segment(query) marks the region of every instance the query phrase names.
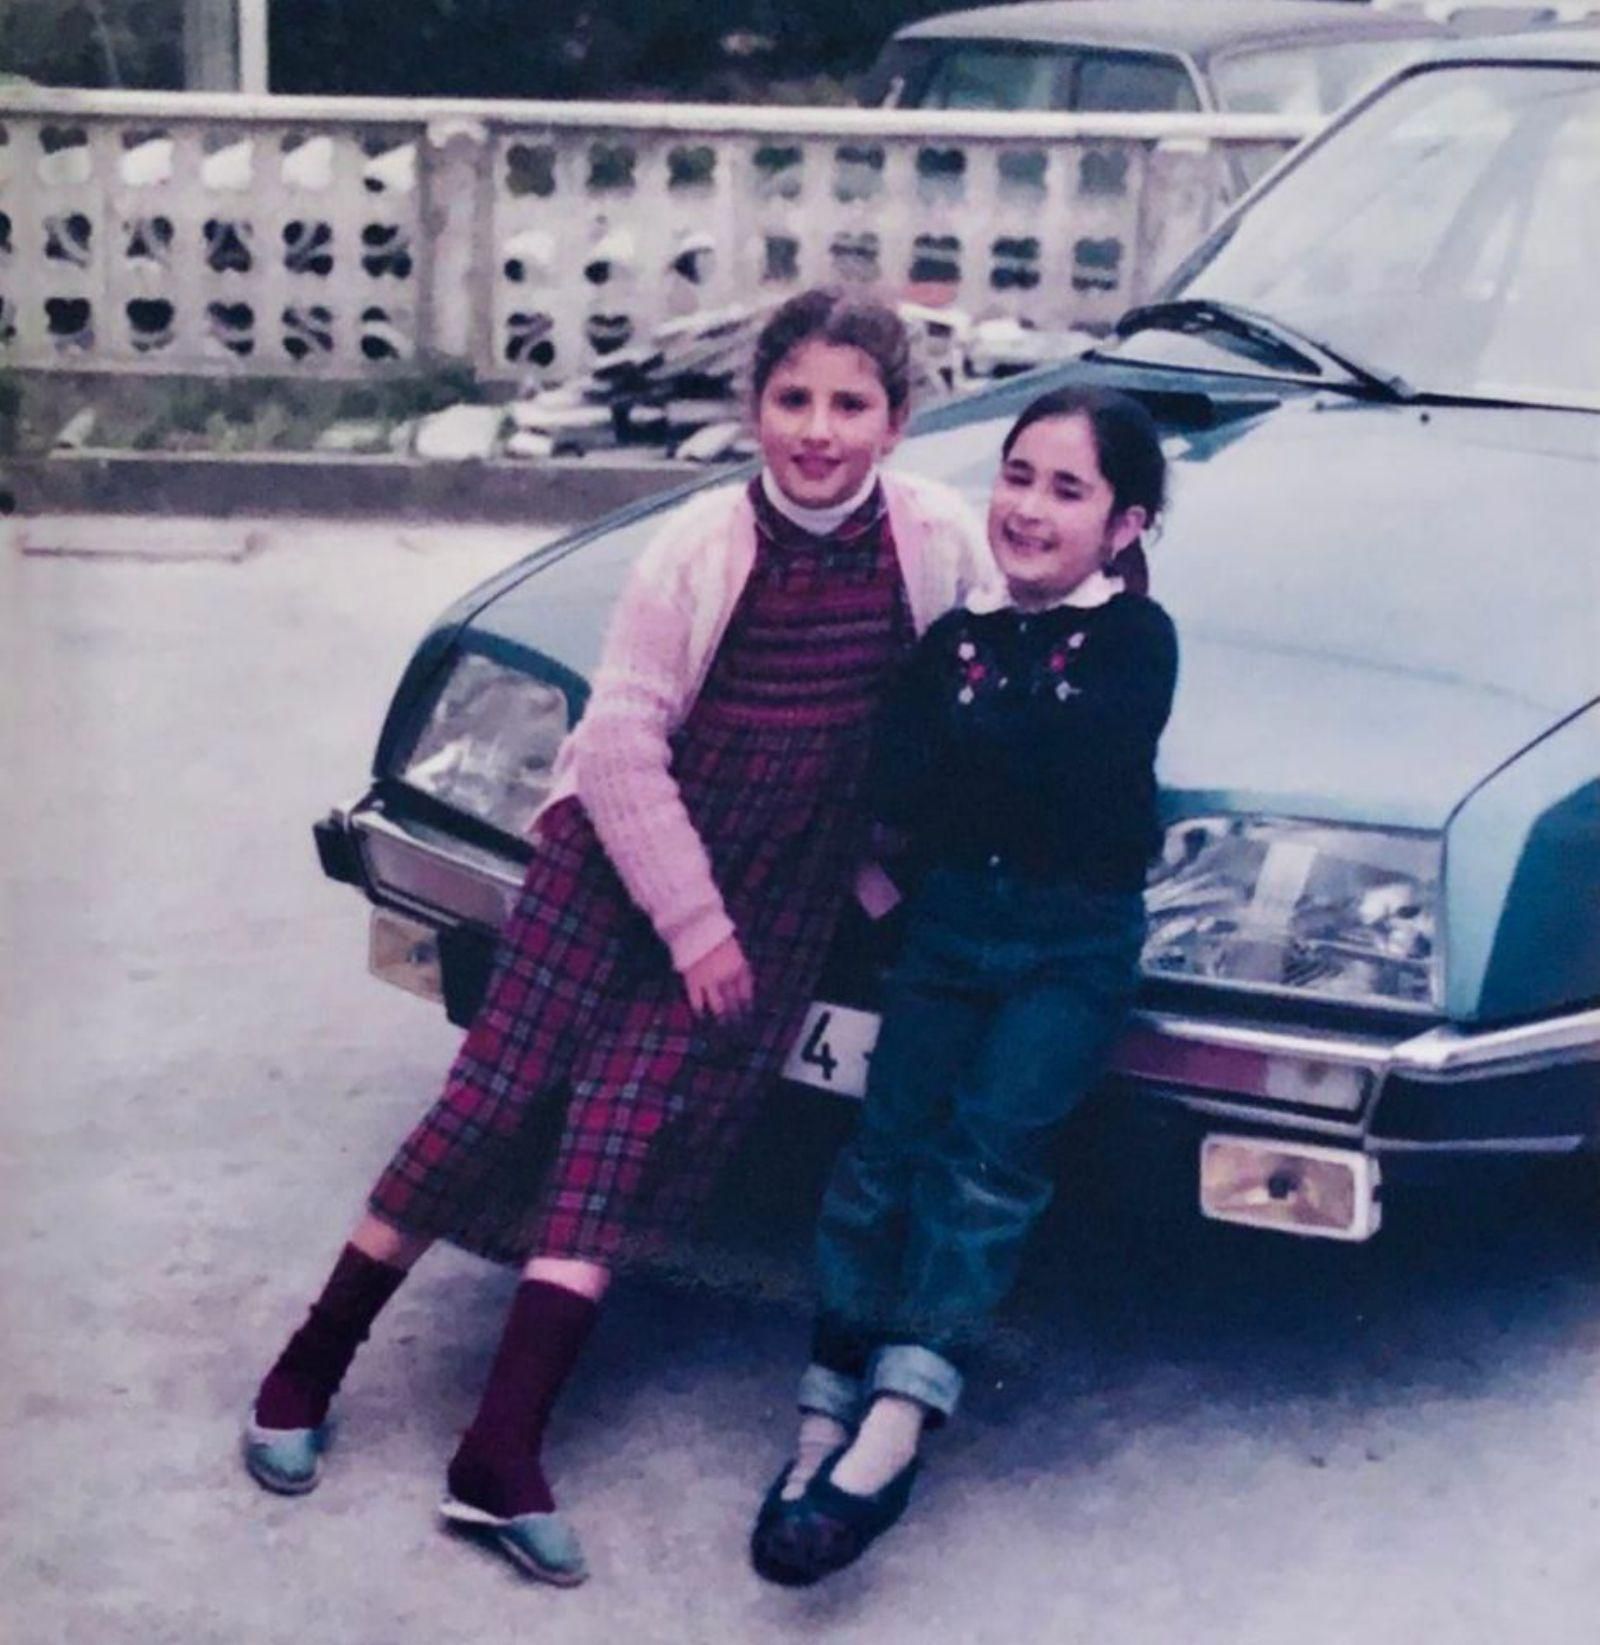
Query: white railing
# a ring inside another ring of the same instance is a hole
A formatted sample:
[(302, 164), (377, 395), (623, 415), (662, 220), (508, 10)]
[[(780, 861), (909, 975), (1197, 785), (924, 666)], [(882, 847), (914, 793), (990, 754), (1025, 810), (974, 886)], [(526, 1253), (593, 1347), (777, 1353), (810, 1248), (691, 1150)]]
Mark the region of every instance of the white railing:
[(1007, 316), (1049, 327), (1102, 325), (1147, 294), (1244, 184), (1310, 129), (1304, 120), (1237, 116), (1039, 116), (745, 107), (430, 101), (18, 90), (0, 96), (0, 362), (31, 370), (214, 372), (346, 378), (413, 369), (420, 359), (465, 361), (484, 379), (556, 381), (648, 340), (657, 325), (826, 280), (864, 280), (980, 318)]

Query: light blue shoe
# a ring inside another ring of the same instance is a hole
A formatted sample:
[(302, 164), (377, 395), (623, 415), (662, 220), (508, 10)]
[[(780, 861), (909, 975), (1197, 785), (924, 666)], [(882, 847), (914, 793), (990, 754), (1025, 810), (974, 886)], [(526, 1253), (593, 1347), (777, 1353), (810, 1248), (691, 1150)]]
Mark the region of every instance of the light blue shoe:
[(441, 1502), (439, 1512), (446, 1520), (490, 1532), (499, 1548), (521, 1569), (544, 1581), (563, 1587), (574, 1586), (584, 1581), (589, 1573), (579, 1538), (570, 1522), (560, 1511), (528, 1513), (509, 1518), (492, 1515), (448, 1494)]
[(321, 1476), (323, 1455), (331, 1441), (333, 1424), (330, 1420), (315, 1428), (272, 1429), (259, 1426), (252, 1415), (245, 1425), (242, 1448), (245, 1465), (252, 1477), (267, 1490), (284, 1495), (302, 1495), (314, 1489)]

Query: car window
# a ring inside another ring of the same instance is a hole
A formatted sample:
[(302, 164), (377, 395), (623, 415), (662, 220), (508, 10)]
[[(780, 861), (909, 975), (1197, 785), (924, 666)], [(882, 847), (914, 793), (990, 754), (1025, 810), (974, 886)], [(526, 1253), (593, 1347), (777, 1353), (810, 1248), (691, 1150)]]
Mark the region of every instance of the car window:
[(1077, 111), (1092, 112), (1136, 111), (1181, 112), (1197, 110), (1200, 105), (1194, 82), (1181, 59), (1163, 54), (1084, 50), (1079, 63), (1076, 90), (1070, 106)]
[(884, 46), (877, 59), (863, 78), (859, 90), (861, 105), (867, 107), (920, 107), (924, 86), (938, 56), (939, 41), (916, 39), (902, 40), (891, 38)]
[(1341, 107), (1374, 80), (1422, 54), (1429, 44), (1426, 40), (1394, 40), (1359, 40), (1266, 49), (1233, 55), (1214, 64), (1212, 74), (1219, 106), (1229, 112), (1323, 116)]
[[(1196, 253), (1167, 294), (1220, 300), (1260, 310), (1427, 390), (1600, 406), (1600, 155), (1600, 72), (1569, 67), (1463, 65), (1426, 71), (1400, 83), (1285, 174), (1215, 242)], [(1129, 352), (1161, 351), (1153, 336), (1130, 339)]]
[(1016, 111), (1067, 108), (1070, 94), (1072, 54), (1044, 46), (991, 42), (962, 42), (948, 44), (937, 56), (916, 100), (916, 106), (928, 108)]

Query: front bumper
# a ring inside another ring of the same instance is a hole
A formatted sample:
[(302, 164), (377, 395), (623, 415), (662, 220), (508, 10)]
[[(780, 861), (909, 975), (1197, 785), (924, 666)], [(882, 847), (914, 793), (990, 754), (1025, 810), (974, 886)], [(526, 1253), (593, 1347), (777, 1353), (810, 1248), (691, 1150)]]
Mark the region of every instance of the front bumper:
[[(1238, 1134), (1301, 1139), (1386, 1156), (1425, 1154), (1559, 1154), (1593, 1146), (1600, 1137), (1600, 1008), (1588, 1008), (1523, 1024), (1478, 1030), (1448, 1024), (1370, 1033), (1313, 1029), (1185, 1010), (1139, 1010), (1112, 1056), (1111, 1075), (1129, 1096), (1175, 1107)], [(330, 877), (360, 886), (372, 902), (436, 930), (446, 1007), (456, 1022), (469, 1021), (481, 992), (495, 935), (514, 907), (523, 878), (523, 867), (492, 850), (467, 844), (444, 829), (397, 817), (371, 797), (347, 813), (335, 811), (315, 828), (319, 856)], [(817, 1027), (818, 1006), (787, 1071), (791, 1078), (843, 1095), (861, 1095), (849, 1070), (866, 1068), (861, 1045), (829, 1047), (829, 1024)], [(836, 1011), (837, 1031), (864, 1032), (860, 1010)]]
[(1381, 1155), (1444, 1153), (1556, 1154), (1592, 1147), (1600, 1136), (1600, 1009), (1588, 1009), (1509, 1027), (1475, 1030), (1449, 1025), (1387, 1036), (1293, 1030), (1245, 1021), (1170, 1012), (1140, 1012), (1113, 1054), (1113, 1074), (1143, 1095), (1248, 1133), (1339, 1143)]

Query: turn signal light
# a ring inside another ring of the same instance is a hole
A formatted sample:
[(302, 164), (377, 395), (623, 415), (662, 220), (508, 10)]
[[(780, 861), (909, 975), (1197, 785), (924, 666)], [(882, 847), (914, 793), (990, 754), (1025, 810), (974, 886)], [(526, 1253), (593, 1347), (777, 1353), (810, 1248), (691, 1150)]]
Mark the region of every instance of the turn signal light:
[(1300, 1235), (1355, 1241), (1369, 1239), (1379, 1228), (1381, 1215), (1379, 1163), (1374, 1157), (1353, 1151), (1313, 1145), (1287, 1144), (1251, 1138), (1210, 1135), (1202, 1142), (1200, 1164), (1200, 1203), (1203, 1214), (1217, 1220)]
[(369, 971), (373, 976), (427, 999), (437, 1002), (444, 999), (437, 930), (424, 924), (406, 919), (388, 910), (374, 909), (369, 924)]

